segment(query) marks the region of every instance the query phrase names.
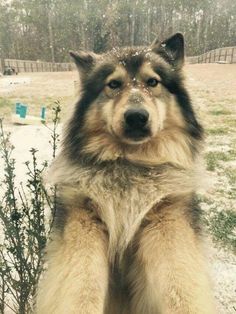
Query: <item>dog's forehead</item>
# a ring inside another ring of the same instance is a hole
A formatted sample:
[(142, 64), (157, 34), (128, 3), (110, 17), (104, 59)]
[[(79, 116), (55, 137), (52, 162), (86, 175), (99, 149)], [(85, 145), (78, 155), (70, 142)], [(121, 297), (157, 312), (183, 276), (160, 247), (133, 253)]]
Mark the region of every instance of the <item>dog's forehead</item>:
[(152, 51), (151, 47), (136, 47), (130, 48), (114, 48), (110, 51), (102, 55), (101, 62), (105, 68), (109, 65), (113, 69), (110, 74), (114, 72), (119, 68), (123, 68), (127, 74), (132, 77), (136, 77), (138, 73), (144, 69), (151, 68), (156, 69), (160, 66), (166, 68), (168, 66), (162, 57), (156, 53)]
[(149, 48), (143, 47), (140, 47), (136, 48), (115, 48), (110, 51), (106, 54), (104, 56), (104, 60), (109, 61), (114, 65), (117, 66), (119, 65), (125, 68), (125, 69), (129, 74), (134, 75), (137, 73), (143, 64), (143, 63), (149, 59), (151, 54), (151, 50)]

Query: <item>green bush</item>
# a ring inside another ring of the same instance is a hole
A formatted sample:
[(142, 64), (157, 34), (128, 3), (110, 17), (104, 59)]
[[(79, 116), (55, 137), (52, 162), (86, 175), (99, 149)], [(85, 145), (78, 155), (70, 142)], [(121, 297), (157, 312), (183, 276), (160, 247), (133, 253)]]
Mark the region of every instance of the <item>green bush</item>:
[[(4, 132), (2, 120), (0, 120), (0, 155), (4, 163), (4, 177), (1, 183), (0, 218), (0, 226), (3, 232), (3, 239), (1, 239), (0, 254), (0, 312), (4, 314), (8, 307), (15, 313), (23, 314), (31, 312), (33, 308), (33, 301), (38, 281), (43, 268), (42, 258), (44, 249), (50, 234), (55, 212), (56, 194), (56, 187), (52, 187), (47, 192), (42, 179), (42, 173), (48, 165), (46, 161), (41, 165), (38, 164), (37, 157), (37, 152), (34, 148), (30, 149), (32, 160), (25, 163), (27, 181), (25, 185), (16, 186), (15, 177), (15, 161), (12, 157), (13, 147), (10, 142), (10, 134)], [(46, 125), (51, 132), (52, 157), (55, 157), (59, 136), (57, 133), (57, 128), (59, 121), (60, 105), (57, 101), (53, 109), (53, 129)]]

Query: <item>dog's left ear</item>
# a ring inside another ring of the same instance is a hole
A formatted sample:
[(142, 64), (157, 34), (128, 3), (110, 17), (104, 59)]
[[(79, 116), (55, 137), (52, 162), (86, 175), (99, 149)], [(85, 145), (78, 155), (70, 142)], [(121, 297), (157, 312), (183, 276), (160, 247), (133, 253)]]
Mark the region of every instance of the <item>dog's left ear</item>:
[(70, 51), (69, 52), (71, 57), (73, 58), (76, 65), (80, 73), (80, 74), (84, 75), (90, 72), (94, 66), (96, 62), (97, 55), (95, 53), (91, 52), (86, 52), (82, 50), (76, 52)]
[(183, 66), (184, 62), (184, 38), (182, 34), (183, 33), (177, 33), (160, 43), (157, 39), (153, 42), (152, 46), (152, 50), (160, 55), (175, 68), (179, 69)]

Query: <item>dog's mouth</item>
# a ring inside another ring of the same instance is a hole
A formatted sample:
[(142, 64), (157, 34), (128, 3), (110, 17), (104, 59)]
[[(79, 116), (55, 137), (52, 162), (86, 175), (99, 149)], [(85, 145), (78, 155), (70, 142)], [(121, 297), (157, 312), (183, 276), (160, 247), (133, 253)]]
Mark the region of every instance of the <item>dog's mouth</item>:
[(141, 144), (148, 141), (152, 135), (151, 119), (149, 118), (149, 114), (146, 110), (142, 109), (128, 109), (124, 114), (124, 116), (118, 128), (114, 128), (112, 127), (113, 134), (118, 138), (118, 140), (126, 144), (134, 145)]
[(132, 128), (126, 127), (124, 130), (124, 138), (130, 142), (138, 143), (147, 141), (150, 136), (151, 136), (151, 132), (149, 127), (141, 128)]
[(116, 140), (122, 143), (126, 144), (135, 145), (142, 144), (146, 142), (151, 138), (152, 134), (150, 128), (141, 129), (137, 129), (123, 128), (122, 131), (117, 133), (112, 127), (111, 132), (112, 136), (116, 138)]

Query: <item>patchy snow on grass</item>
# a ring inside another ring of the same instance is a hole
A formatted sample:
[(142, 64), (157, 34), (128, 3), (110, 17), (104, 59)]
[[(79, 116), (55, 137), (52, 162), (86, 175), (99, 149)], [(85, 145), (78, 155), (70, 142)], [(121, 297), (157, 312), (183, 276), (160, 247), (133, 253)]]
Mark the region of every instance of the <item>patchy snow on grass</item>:
[(219, 314), (236, 314), (236, 304), (235, 300), (236, 296), (236, 256), (231, 253), (227, 252), (222, 249), (216, 249), (213, 245), (209, 245), (209, 261), (211, 265), (210, 269), (212, 281), (213, 281), (215, 297), (216, 297)]

